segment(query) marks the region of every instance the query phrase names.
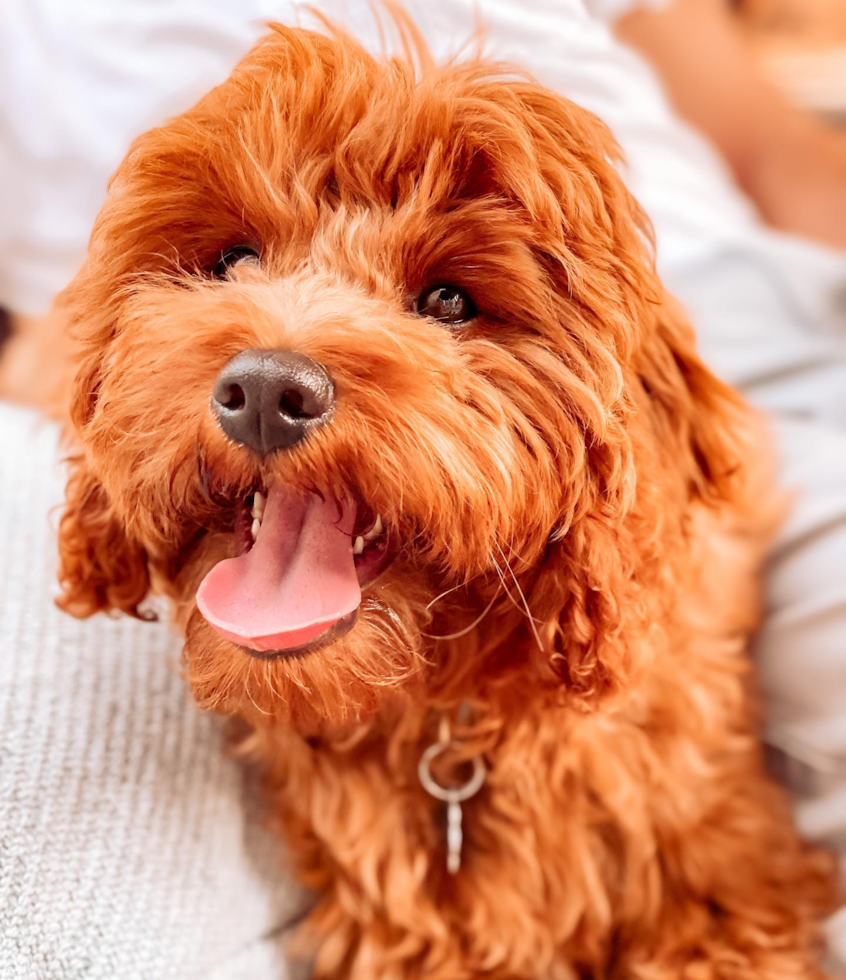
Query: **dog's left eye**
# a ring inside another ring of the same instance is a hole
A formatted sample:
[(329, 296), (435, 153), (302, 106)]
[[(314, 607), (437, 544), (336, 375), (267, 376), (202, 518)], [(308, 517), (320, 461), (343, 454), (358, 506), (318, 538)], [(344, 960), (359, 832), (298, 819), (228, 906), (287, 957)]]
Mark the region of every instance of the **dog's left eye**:
[(260, 259), (258, 251), (254, 247), (247, 245), (239, 245), (228, 248), (221, 252), (221, 256), (214, 269), (214, 276), (221, 279), (226, 278), (228, 271), (235, 266), (245, 262), (258, 263)]
[(421, 314), (445, 323), (458, 324), (473, 319), (476, 315), (476, 308), (471, 298), (456, 287), (445, 285), (437, 285), (423, 292), (417, 302), (417, 311)]

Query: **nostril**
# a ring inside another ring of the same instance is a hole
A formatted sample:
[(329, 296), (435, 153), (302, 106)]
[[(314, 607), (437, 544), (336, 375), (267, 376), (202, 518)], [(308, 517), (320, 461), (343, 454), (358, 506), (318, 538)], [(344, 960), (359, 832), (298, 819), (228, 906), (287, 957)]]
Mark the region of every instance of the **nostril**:
[(212, 390), (211, 409), (224, 433), (231, 439), (265, 456), (277, 449), (289, 448), (305, 437), (312, 428), (329, 420), (334, 404), (334, 383), (324, 367), (307, 356), (296, 352), (256, 349), (243, 351), (231, 358), (220, 372)]
[(232, 383), (225, 386), (223, 390), (217, 397), (218, 402), (225, 408), (231, 411), (242, 409), (246, 403), (246, 397), (243, 389), (238, 383)]
[(294, 388), (282, 392), (279, 399), (278, 408), (281, 415), (294, 420), (312, 419), (314, 413), (308, 411), (306, 407), (303, 392)]

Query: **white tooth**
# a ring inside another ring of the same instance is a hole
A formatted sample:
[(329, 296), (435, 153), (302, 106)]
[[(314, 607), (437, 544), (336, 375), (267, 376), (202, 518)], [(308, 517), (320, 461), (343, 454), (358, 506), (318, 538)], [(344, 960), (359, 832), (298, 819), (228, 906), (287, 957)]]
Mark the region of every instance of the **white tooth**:
[(265, 504), (265, 500), (261, 492), (257, 491), (254, 495), (254, 502), (252, 511), (253, 517), (259, 520), (263, 517), (263, 515)]
[(251, 529), (251, 533), (254, 540), (256, 540), (261, 526), (259, 519), (255, 519), (252, 524)]
[(377, 515), (373, 525), (370, 529), (364, 536), (365, 541), (371, 541), (380, 535), (384, 531), (381, 515)]
[(353, 552), (354, 555), (358, 555), (362, 553), (365, 546), (365, 542), (363, 536), (357, 536), (354, 541)]

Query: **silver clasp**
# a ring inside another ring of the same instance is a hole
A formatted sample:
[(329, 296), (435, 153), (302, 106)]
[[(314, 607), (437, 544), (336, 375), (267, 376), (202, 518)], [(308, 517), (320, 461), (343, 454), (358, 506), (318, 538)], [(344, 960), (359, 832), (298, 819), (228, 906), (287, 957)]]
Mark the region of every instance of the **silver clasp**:
[(433, 761), (453, 745), (446, 720), (442, 719), (439, 735), (439, 741), (429, 746), (422, 755), (418, 767), (418, 775), (423, 788), (434, 798), (446, 804), (447, 836), (447, 869), (450, 874), (456, 874), (460, 869), (463, 840), (462, 823), (463, 819), (462, 804), (477, 794), (484, 783), (486, 776), (486, 768), (480, 755), (471, 760), (473, 770), (468, 780), (461, 786), (449, 788), (440, 785), (434, 778), (431, 771)]

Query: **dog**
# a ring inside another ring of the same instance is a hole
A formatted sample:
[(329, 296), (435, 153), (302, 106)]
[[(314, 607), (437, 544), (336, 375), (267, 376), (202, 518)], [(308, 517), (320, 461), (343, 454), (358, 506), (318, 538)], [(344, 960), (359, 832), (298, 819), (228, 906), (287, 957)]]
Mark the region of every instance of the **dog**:
[(616, 144), (598, 119), (523, 75), (479, 59), (435, 65), (425, 55), (377, 59), (340, 31), (327, 35), (275, 26), (223, 84), (185, 114), (136, 140), (113, 180), (83, 268), (61, 301), (80, 350), (71, 408), (75, 451), (60, 532), (62, 608), (79, 617), (110, 609), (144, 617), (149, 593), (166, 594), (185, 638), (184, 669), (199, 707), (242, 720), (242, 751), (262, 766), (274, 826), (287, 838), (299, 878), (316, 896), (295, 946), (319, 978), (750, 980), (822, 977), (819, 921), (834, 905), (832, 860), (799, 839), (782, 790), (765, 773), (748, 641), (758, 619), (760, 565), (773, 525), (767, 457), (752, 411), (701, 363), (687, 319), (656, 277), (647, 221), (620, 178)]

